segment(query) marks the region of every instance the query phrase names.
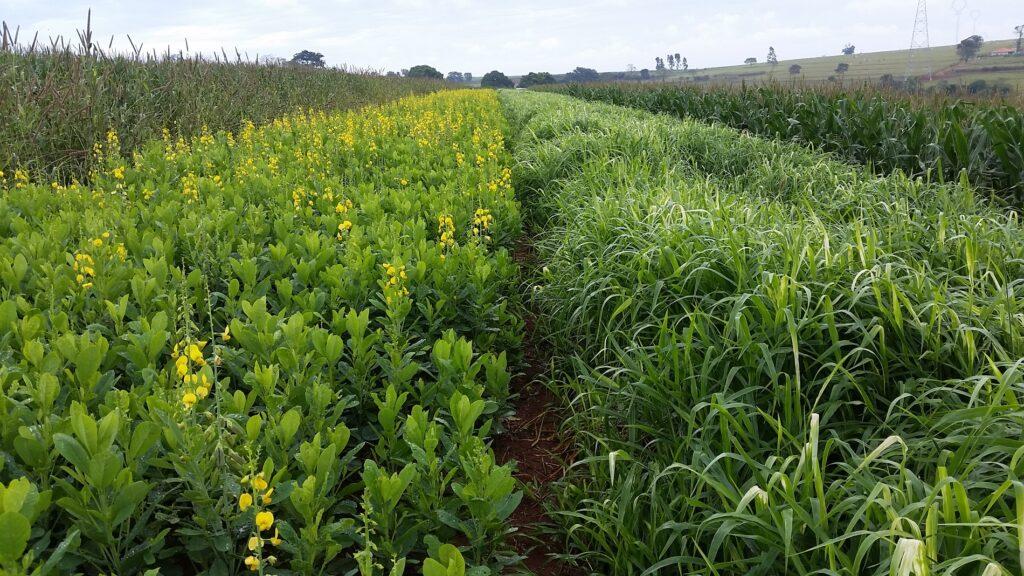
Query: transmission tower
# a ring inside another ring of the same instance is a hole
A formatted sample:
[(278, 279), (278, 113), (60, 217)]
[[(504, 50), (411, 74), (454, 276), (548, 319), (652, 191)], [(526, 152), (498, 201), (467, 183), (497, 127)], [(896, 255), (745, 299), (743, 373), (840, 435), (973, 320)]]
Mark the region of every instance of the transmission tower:
[(908, 54), (906, 80), (917, 76), (926, 75), (930, 82), (932, 76), (927, 7), (927, 0), (918, 0), (914, 25), (910, 48)]
[(956, 25), (954, 43), (960, 42), (960, 26), (961, 16), (967, 5), (966, 0), (953, 0), (951, 7), (956, 17)]

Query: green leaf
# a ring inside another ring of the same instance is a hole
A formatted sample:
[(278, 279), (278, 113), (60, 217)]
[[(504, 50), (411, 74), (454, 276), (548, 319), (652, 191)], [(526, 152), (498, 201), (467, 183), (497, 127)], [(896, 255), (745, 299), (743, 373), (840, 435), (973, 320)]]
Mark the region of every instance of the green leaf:
[(16, 512), (7, 511), (0, 515), (0, 559), (5, 563), (13, 563), (20, 559), (27, 545), (31, 530), (31, 525), (25, 517)]
[(277, 434), (283, 445), (287, 446), (290, 445), (296, 434), (301, 423), (301, 411), (297, 408), (293, 408), (282, 416), (277, 428)]
[(90, 459), (89, 455), (79, 442), (74, 438), (65, 434), (58, 433), (53, 436), (54, 444), (60, 454), (78, 470), (84, 473), (88, 470)]

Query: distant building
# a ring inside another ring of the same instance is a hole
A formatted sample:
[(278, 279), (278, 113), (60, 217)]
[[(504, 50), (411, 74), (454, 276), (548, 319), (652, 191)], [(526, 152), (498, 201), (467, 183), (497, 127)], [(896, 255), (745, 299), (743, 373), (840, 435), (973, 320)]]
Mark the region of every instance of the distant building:
[(996, 49), (991, 51), (989, 55), (992, 56), (1013, 56), (1016, 52), (1013, 47), (1007, 47), (1003, 48)]

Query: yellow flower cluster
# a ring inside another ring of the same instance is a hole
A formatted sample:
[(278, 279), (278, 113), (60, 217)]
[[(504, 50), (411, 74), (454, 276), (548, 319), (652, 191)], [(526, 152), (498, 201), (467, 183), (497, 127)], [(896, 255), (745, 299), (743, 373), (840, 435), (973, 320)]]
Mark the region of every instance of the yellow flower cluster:
[(15, 188), (19, 189), (23, 188), (29, 184), (29, 176), (27, 171), (22, 169), (15, 169), (14, 175), (13, 177), (15, 185)]
[(295, 209), (297, 210), (301, 209), (304, 205), (313, 206), (313, 200), (309, 198), (309, 194), (304, 187), (301, 186), (292, 191), (292, 201)]
[(484, 208), (480, 208), (475, 211), (472, 226), (472, 233), (474, 237), (488, 238), (487, 233), (494, 219), (490, 211)]
[(199, 199), (199, 179), (197, 175), (189, 171), (182, 180), (182, 194), (186, 199), (187, 203), (191, 204)]
[(104, 254), (105, 246), (113, 246), (115, 255), (122, 261), (127, 260), (127, 251), (123, 243), (109, 245), (110, 232), (104, 232), (99, 236), (92, 239), (88, 242), (88, 250), (76, 251), (72, 263), (72, 269), (75, 274), (75, 280), (84, 290), (93, 287), (93, 280), (96, 276), (96, 259)]
[(404, 265), (396, 266), (386, 262), (383, 266), (386, 274), (385, 289), (385, 300), (388, 305), (392, 304), (399, 298), (408, 296), (410, 293), (405, 283), (408, 278)]
[(95, 262), (93, 258), (90, 254), (83, 252), (79, 252), (74, 255), (72, 267), (76, 274), (75, 279), (80, 284), (83, 289), (87, 289), (93, 286), (92, 280), (95, 276)]
[(204, 124), (201, 128), (201, 132), (199, 137), (199, 141), (201, 144), (208, 145), (215, 143), (215, 138), (211, 133), (208, 126)]
[(350, 199), (346, 199), (343, 201), (338, 203), (335, 207), (335, 213), (341, 215), (346, 214), (353, 208), (353, 204)]
[[(240, 494), (238, 504), (240, 510), (245, 513), (256, 504), (257, 510), (253, 520), (257, 531), (248, 538), (247, 547), (250, 553), (244, 560), (245, 565), (252, 571), (258, 571), (263, 563), (273, 566), (278, 560), (273, 556), (263, 556), (264, 548), (268, 545), (279, 546), (282, 542), (278, 529), (274, 526), (275, 518), (272, 512), (261, 507), (270, 505), (273, 500), (274, 489), (270, 487), (263, 473), (259, 473), (251, 478), (247, 476), (241, 479), (241, 485), (250, 486), (251, 490), (245, 491)], [(274, 527), (274, 533), (272, 537), (264, 538), (261, 534), (270, 530)], [(254, 496), (259, 497), (259, 505), (255, 501)]]
[(444, 259), (445, 257), (444, 251), (455, 246), (455, 228), (453, 218), (449, 215), (438, 215), (438, 227), (439, 241), (442, 251), (441, 258)]
[(488, 183), (488, 189), (492, 192), (496, 192), (500, 189), (505, 188), (503, 189), (511, 190), (512, 186), (511, 179), (511, 170), (507, 167), (503, 169), (501, 177)]
[(181, 342), (175, 346), (172, 354), (177, 357), (174, 362), (177, 376), (182, 379), (185, 389), (181, 399), (183, 405), (189, 411), (200, 400), (205, 399), (210, 393), (212, 385), (210, 377), (203, 368), (207, 365), (203, 352), (206, 342), (201, 341), (192, 343)]
[[(352, 209), (353, 205), (352, 200), (347, 199), (342, 202), (337, 203), (335, 207), (335, 213), (339, 215), (345, 215)], [(338, 226), (338, 231), (337, 236), (339, 240), (343, 239), (346, 232), (350, 231), (353, 225), (350, 219), (344, 219)]]

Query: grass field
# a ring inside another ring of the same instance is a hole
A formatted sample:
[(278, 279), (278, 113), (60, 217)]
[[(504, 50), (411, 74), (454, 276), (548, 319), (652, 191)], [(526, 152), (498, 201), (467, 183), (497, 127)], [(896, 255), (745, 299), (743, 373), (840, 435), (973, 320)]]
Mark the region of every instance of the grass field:
[(563, 360), (552, 387), (569, 408), (562, 434), (576, 439), (572, 467), (556, 491), (567, 552), (589, 574), (679, 574), (1008, 575), (1024, 569), (1020, 540), (1024, 486), (1019, 477), (1024, 417), (1019, 401), (1024, 393), (1023, 237), (1018, 218), (978, 200), (968, 185), (930, 185), (896, 176), (879, 178), (795, 146), (747, 136), (733, 130), (549, 94), (518, 91), (501, 95), (514, 131), (515, 181), (529, 223), (537, 228), (538, 267), (534, 292), (547, 342)]

